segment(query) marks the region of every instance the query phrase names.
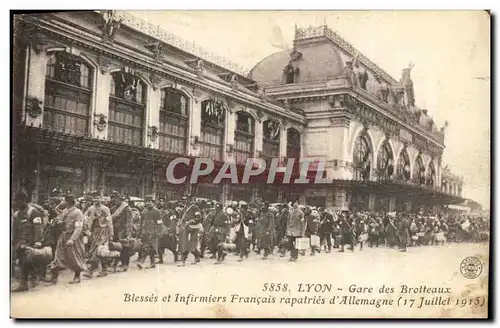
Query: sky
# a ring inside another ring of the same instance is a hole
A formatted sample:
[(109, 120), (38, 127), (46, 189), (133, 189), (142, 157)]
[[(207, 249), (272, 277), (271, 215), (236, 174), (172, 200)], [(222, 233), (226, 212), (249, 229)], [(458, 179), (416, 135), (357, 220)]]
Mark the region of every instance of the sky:
[(488, 14), (483, 11), (203, 11), (137, 11), (130, 13), (151, 23), (160, 26), (169, 32), (230, 60), (249, 70), (262, 59), (273, 53), (292, 47), (295, 23), (300, 27), (327, 25), (388, 73), (399, 81), (402, 69), (408, 67), (410, 62), (414, 64), (411, 74), (414, 85), (417, 106), (427, 110), (440, 128), (446, 120), (450, 123), (446, 132), (443, 165), (447, 165), (455, 173), (464, 177), (463, 196), (480, 202), (485, 209), (489, 208), (490, 196), (490, 23)]

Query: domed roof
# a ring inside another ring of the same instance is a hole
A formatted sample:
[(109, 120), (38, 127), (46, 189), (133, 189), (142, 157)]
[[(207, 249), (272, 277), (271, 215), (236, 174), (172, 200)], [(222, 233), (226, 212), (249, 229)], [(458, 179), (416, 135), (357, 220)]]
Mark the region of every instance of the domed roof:
[[(343, 74), (344, 68), (344, 63), (343, 56), (333, 43), (323, 37), (320, 41), (305, 43), (297, 42), (294, 50), (302, 54), (299, 60), (294, 61), (294, 66), (296, 65), (300, 71), (298, 78), (298, 82), (305, 82), (326, 80)], [(292, 59), (291, 54), (294, 49), (290, 49), (275, 53), (261, 60), (250, 72), (248, 78), (255, 80), (258, 84), (265, 85), (275, 85), (283, 83), (283, 69)]]

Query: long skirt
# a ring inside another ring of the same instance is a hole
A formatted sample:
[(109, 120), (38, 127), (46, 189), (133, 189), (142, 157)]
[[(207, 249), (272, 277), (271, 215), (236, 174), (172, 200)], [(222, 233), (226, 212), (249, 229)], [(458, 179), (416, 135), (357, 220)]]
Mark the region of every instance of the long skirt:
[(50, 265), (50, 269), (56, 269), (60, 270), (68, 268), (73, 271), (78, 272), (85, 271), (87, 270), (87, 266), (85, 262), (85, 246), (83, 240), (83, 236), (74, 241), (73, 245), (69, 246), (66, 245), (67, 241), (71, 238), (72, 233), (62, 233), (60, 236), (57, 244), (55, 256), (53, 261)]

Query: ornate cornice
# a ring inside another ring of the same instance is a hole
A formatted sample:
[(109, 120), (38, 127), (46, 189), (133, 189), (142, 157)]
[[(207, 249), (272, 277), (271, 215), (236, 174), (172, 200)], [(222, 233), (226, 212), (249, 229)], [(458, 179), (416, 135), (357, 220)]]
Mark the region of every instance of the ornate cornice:
[[(262, 109), (272, 115), (279, 117), (286, 117), (299, 123), (304, 124), (305, 118), (289, 112), (287, 112), (275, 105), (266, 102), (262, 102), (257, 96), (250, 96), (247, 92), (245, 95), (256, 99), (250, 99), (243, 97), (243, 92), (231, 92), (230, 86), (227, 91), (219, 89), (220, 87), (215, 85), (216, 81), (208, 81), (208, 78), (203, 79), (203, 83), (193, 72), (191, 77), (189, 72), (184, 68), (175, 68), (169, 63), (159, 63), (143, 58), (137, 58), (136, 54), (137, 50), (126, 52), (119, 48), (127, 46), (114, 41), (112, 49), (108, 49), (109, 45), (97, 41), (99, 35), (89, 37), (83, 33), (76, 36), (68, 35), (69, 30), (59, 30), (63, 27), (54, 26), (54, 21), (58, 19), (47, 21), (41, 21), (35, 18), (27, 18), (32, 24), (39, 25), (47, 35), (83, 47), (92, 51), (95, 55), (117, 60), (126, 65), (144, 70), (145, 72), (155, 73), (159, 76), (164, 76), (169, 80), (175, 82), (179, 82), (190, 87), (206, 91), (211, 93), (216, 96), (224, 97), (228, 97), (243, 105)], [(64, 20), (63, 24), (68, 24)], [(209, 82), (208, 86), (206, 82)]]

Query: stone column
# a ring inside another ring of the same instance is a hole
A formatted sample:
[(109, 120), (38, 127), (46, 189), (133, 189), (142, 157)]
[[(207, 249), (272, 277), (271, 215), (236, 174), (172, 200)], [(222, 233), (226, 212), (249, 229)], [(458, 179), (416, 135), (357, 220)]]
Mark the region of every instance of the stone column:
[(279, 155), (281, 161), (287, 154), (287, 130), (286, 126), (281, 126), (280, 129), (280, 134)]
[(195, 137), (201, 138), (201, 101), (194, 100), (191, 102), (192, 108), (190, 115), (190, 126), (188, 134), (188, 139), (187, 154), (191, 156), (196, 156), (198, 153), (198, 149), (194, 149), (191, 144), (194, 141)]
[(263, 120), (261, 120), (256, 122), (255, 137), (255, 158), (261, 151), (262, 153), (263, 143)]
[(39, 100), (39, 106), (43, 109), (45, 101), (45, 82), (46, 72), (47, 54), (44, 50), (40, 51), (35, 51), (32, 47), (28, 47), (27, 54), (28, 59), (27, 62), (27, 90), (25, 95), (23, 113), (23, 120), (26, 119), (26, 125), (38, 127), (43, 125), (43, 113), (35, 117), (29, 115), (29, 110), (28, 110), (31, 105), (30, 101), (27, 100), (31, 98), (34, 101)]
[[(106, 69), (102, 68), (99, 71), (97, 75), (96, 84), (95, 111), (92, 119), (94, 120), (92, 131), (92, 137), (105, 140), (108, 138), (109, 108), (109, 101), (111, 82), (111, 75)], [(104, 125), (99, 125), (98, 123), (102, 114), (105, 118), (106, 124)]]
[(150, 148), (159, 149), (159, 137), (152, 138), (152, 134), (154, 127), (159, 133), (160, 117), (159, 112), (160, 108), (161, 96), (161, 90), (158, 88), (149, 88), (150, 90), (148, 99), (147, 112), (147, 132), (146, 147)]
[(224, 162), (231, 162), (231, 163), (235, 161), (234, 156), (232, 149), (234, 146), (235, 137), (236, 119), (236, 114), (232, 111), (228, 110), (227, 112), (226, 110), (225, 136), (224, 155), (223, 153)]

